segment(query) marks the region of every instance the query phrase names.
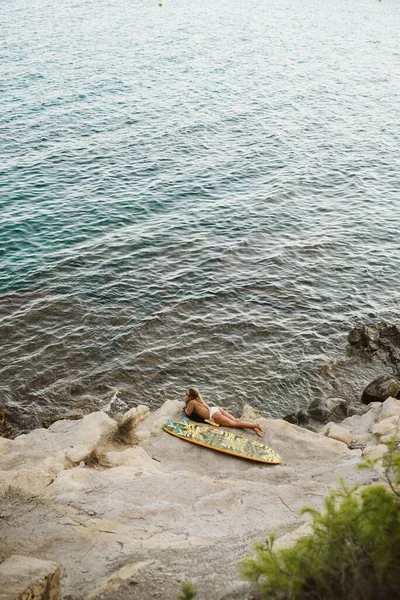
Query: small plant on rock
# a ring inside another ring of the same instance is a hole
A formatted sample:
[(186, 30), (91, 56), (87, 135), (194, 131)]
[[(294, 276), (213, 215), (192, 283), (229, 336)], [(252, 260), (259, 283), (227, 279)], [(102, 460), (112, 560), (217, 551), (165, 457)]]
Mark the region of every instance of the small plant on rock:
[[(244, 578), (256, 583), (265, 599), (277, 600), (400, 600), (400, 454), (394, 441), (388, 445), (388, 450), (383, 459), (381, 473), (388, 485), (370, 485), (360, 489), (349, 489), (342, 483), (340, 490), (333, 492), (326, 498), (324, 512), (308, 508), (303, 509), (303, 513), (309, 513), (312, 518), (312, 534), (300, 539), (290, 548), (274, 551), (273, 542), (256, 545), (255, 556), (242, 560), (242, 571)], [(376, 467), (376, 461), (365, 461), (363, 468)]]
[(196, 597), (197, 593), (192, 583), (188, 581), (189, 582), (184, 582), (182, 585), (181, 592), (178, 598), (178, 600), (192, 600)]
[(83, 459), (85, 466), (91, 468), (104, 467), (108, 467), (109, 463), (104, 452), (95, 446)]
[(134, 431), (138, 421), (139, 417), (135, 415), (127, 417), (120, 417), (117, 422), (117, 425), (115, 429), (109, 436), (109, 442), (119, 445), (129, 445), (129, 446), (138, 444), (138, 439)]

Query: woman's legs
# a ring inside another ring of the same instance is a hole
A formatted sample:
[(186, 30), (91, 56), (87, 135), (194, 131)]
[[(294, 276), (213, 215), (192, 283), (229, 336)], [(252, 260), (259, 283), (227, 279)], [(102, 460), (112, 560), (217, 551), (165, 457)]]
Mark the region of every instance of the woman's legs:
[(236, 421), (234, 420), (238, 420), (236, 418), (226, 411), (224, 409), (220, 408), (219, 409), (219, 410), (222, 414), (228, 418), (231, 418), (229, 419)]
[[(257, 429), (262, 433), (262, 429), (260, 425), (258, 423), (246, 421), (242, 419), (238, 419), (233, 416), (222, 408), (219, 408), (219, 412), (224, 416), (233, 421), (236, 423), (248, 423), (250, 427), (250, 428)], [(240, 426), (243, 427), (243, 425)]]
[(236, 419), (227, 413), (222, 409), (218, 410), (220, 411), (214, 413), (213, 420), (220, 425), (228, 427), (239, 428), (249, 428), (254, 430), (257, 435), (263, 438), (263, 432), (261, 426), (257, 423)]

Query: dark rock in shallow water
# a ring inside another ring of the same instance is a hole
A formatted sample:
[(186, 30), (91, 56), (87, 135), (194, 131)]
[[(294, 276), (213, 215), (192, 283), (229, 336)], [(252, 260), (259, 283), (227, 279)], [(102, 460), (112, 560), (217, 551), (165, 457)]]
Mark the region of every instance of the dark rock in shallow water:
[(296, 424), (298, 423), (296, 413), (291, 413), (283, 417), (283, 419), (291, 424)]
[(366, 413), (368, 409), (367, 405), (362, 404), (357, 406), (350, 405), (347, 410), (347, 417), (350, 417), (355, 415), (360, 416)]
[(284, 420), (292, 424), (294, 424), (300, 426), (305, 426), (309, 423), (310, 419), (306, 410), (302, 409), (301, 409), (296, 413), (292, 413), (283, 417), (283, 421)]
[(83, 412), (76, 412), (72, 413), (57, 414), (49, 416), (43, 418), (42, 422), (42, 426), (47, 429), (48, 428), (57, 421), (64, 420), (78, 420), (83, 418), (84, 414)]
[(348, 341), (353, 351), (363, 352), (371, 355), (375, 355), (385, 363), (393, 366), (396, 372), (400, 374), (400, 329), (395, 325), (389, 325), (385, 323), (369, 324), (358, 325), (351, 330), (348, 335)]
[(308, 407), (308, 413), (311, 418), (319, 422), (326, 423), (329, 421), (343, 420), (347, 415), (347, 410), (349, 405), (349, 401), (342, 398), (322, 398), (313, 400)]
[(382, 402), (390, 397), (400, 398), (400, 380), (392, 376), (382, 375), (374, 380), (364, 389), (361, 400), (363, 404), (368, 404), (372, 402)]
[(0, 437), (2, 437), (7, 438), (11, 436), (12, 432), (12, 426), (8, 422), (6, 419), (6, 412), (4, 408), (0, 406)]
[(350, 345), (355, 346), (360, 345), (362, 342), (362, 328), (361, 326), (357, 326), (350, 331), (348, 335), (348, 341)]
[[(336, 422), (340, 422), (352, 413), (352, 407), (349, 400), (342, 398), (320, 398), (312, 401), (306, 410), (302, 409), (297, 412), (286, 415), (283, 419), (292, 424), (294, 424), (312, 431), (319, 431), (321, 428), (321, 424), (325, 424), (331, 421)], [(367, 410), (363, 405), (359, 413), (361, 414)]]

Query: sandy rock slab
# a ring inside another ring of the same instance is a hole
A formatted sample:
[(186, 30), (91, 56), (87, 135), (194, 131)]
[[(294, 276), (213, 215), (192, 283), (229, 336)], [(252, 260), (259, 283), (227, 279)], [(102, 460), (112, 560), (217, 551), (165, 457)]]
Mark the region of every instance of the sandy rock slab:
[[(325, 497), (341, 476), (349, 485), (368, 479), (367, 472), (358, 473), (355, 468), (362, 451), (349, 449), (343, 441), (312, 432), (281, 420), (269, 420), (254, 412), (265, 433), (265, 442), (282, 456), (282, 465), (266, 465), (215, 452), (169, 435), (161, 429), (167, 419), (179, 420), (183, 415), (183, 402), (168, 401), (150, 415), (145, 407), (134, 408), (117, 423), (102, 413), (93, 413), (78, 421), (63, 421), (12, 440), (4, 440), (0, 449), (0, 561), (19, 553), (60, 564), (63, 600), (97, 599), (114, 600), (128, 598), (176, 600), (183, 581), (191, 580), (198, 590), (198, 600), (251, 599), (253, 592), (240, 578), (237, 560), (251, 553), (253, 544), (274, 531), (277, 538), (294, 539), (305, 530), (306, 518), (298, 515), (304, 505), (321, 509)], [(370, 432), (376, 423), (377, 410), (367, 423)], [(251, 431), (236, 431), (252, 439), (260, 439)], [(127, 423), (135, 424), (130, 436)], [(387, 405), (391, 416), (396, 407)]]
[(0, 600), (61, 600), (60, 575), (60, 569), (56, 563), (49, 561), (45, 561), (32, 557), (17, 555), (12, 555), (0, 565)]

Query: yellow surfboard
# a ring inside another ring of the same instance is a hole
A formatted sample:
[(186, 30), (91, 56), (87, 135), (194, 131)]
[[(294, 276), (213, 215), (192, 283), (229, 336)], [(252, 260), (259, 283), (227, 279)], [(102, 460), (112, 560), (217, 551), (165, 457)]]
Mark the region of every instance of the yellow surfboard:
[(176, 422), (169, 420), (164, 424), (163, 429), (172, 435), (201, 446), (213, 449), (217, 451), (259, 462), (271, 464), (281, 464), (281, 457), (272, 449), (262, 442), (257, 440), (253, 440), (221, 429), (193, 423), (189, 423), (185, 418), (180, 422)]

